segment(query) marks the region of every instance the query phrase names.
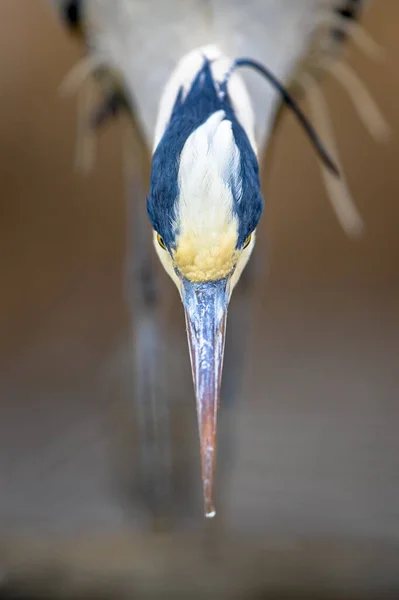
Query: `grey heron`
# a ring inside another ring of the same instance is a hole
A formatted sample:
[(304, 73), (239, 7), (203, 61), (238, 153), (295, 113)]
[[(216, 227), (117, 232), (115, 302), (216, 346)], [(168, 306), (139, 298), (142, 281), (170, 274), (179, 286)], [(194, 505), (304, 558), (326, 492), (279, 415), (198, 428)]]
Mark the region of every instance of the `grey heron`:
[[(272, 137), (281, 105), (288, 104), (295, 112), (321, 156), (321, 169), (336, 215), (348, 234), (358, 234), (362, 228), (362, 221), (351, 198), (336, 151), (325, 105), (318, 83), (319, 77), (327, 71), (335, 75), (356, 99), (360, 116), (376, 137), (385, 137), (387, 126), (377, 107), (356, 74), (337, 60), (344, 40), (350, 35), (369, 54), (377, 54), (379, 49), (360, 27), (358, 20), (367, 2), (362, 0), (252, 0), (245, 3), (237, 0), (54, 0), (68, 26), (84, 40), (87, 57), (68, 77), (66, 85), (78, 86), (93, 77), (102, 89), (103, 101), (88, 115), (82, 115), (87, 122), (86, 134), (120, 111), (134, 115), (151, 156), (151, 173), (147, 207), (156, 252), (163, 266), (178, 288), (184, 307), (196, 401), (201, 451), (205, 514), (214, 517), (213, 485), (215, 465), (217, 413), (220, 397), (227, 310), (231, 295), (253, 251), (263, 206), (259, 169)], [(302, 92), (309, 97), (315, 131), (296, 103)], [(251, 73), (240, 67), (249, 67), (265, 76), (269, 85)]]

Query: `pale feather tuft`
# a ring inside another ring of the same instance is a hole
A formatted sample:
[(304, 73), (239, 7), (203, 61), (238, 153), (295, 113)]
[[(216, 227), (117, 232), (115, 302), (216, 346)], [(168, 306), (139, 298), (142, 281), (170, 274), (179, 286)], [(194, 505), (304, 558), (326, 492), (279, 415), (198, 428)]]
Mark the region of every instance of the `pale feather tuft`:
[(379, 142), (388, 142), (391, 136), (391, 129), (384, 116), (369, 91), (352, 68), (341, 61), (330, 64), (327, 68), (330, 72), (342, 85), (345, 88), (353, 103), (358, 115), (364, 126), (375, 140)]
[(363, 233), (364, 227), (364, 223), (351, 194), (339, 156), (334, 136), (332, 124), (329, 115), (328, 108), (322, 90), (315, 80), (309, 75), (302, 75), (302, 83), (310, 106), (312, 117), (329, 152), (338, 166), (340, 173), (340, 178), (333, 176), (321, 163), (321, 170), (325, 186), (333, 209), (343, 229), (350, 237), (354, 238), (359, 236)]

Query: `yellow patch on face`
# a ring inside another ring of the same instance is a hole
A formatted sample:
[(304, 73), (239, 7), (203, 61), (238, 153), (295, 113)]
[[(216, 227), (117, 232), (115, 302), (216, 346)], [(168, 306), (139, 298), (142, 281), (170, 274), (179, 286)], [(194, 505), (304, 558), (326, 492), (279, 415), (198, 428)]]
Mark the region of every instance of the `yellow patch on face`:
[(236, 226), (232, 225), (223, 232), (213, 236), (210, 234), (205, 236), (192, 232), (185, 232), (180, 235), (177, 241), (177, 247), (173, 257), (175, 266), (184, 277), (190, 281), (195, 282), (215, 281), (223, 278), (230, 274), (238, 260), (240, 253), (236, 248), (237, 238)]

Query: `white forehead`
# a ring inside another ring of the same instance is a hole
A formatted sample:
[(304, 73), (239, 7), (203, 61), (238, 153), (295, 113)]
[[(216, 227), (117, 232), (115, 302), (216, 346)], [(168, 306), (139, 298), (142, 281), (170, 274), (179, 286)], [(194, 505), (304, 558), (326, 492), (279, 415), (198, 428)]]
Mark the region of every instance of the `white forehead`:
[(207, 236), (221, 234), (232, 222), (237, 228), (236, 218), (234, 211), (234, 202), (240, 202), (242, 193), (242, 184), (240, 172), (240, 152), (235, 142), (231, 121), (225, 119), (225, 114), (223, 110), (219, 110), (211, 115), (204, 124), (199, 127), (188, 137), (182, 150), (178, 178), (179, 194), (176, 207), (177, 211), (177, 221), (180, 232), (188, 231), (202, 235), (207, 231)]

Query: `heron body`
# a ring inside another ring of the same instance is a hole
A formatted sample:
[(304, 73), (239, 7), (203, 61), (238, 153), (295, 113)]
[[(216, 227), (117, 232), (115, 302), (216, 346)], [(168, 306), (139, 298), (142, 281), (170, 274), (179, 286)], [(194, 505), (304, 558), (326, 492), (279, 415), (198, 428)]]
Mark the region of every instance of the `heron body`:
[(282, 98), (275, 86), (267, 85), (257, 74), (247, 71), (229, 73), (237, 58), (244, 56), (264, 64), (285, 87), (295, 84), (298, 75), (319, 57), (333, 54), (346, 34), (345, 23), (354, 20), (364, 3), (357, 0), (221, 0), (83, 0), (72, 2), (56, 0), (68, 5), (74, 29), (79, 16), (93, 70), (107, 69), (124, 90), (125, 100), (140, 122), (148, 148), (152, 148), (152, 165), (147, 207), (157, 254), (178, 289), (184, 306), (197, 408), (201, 444), (202, 470), (206, 515), (214, 516), (212, 493), (215, 463), (217, 410), (219, 403), (227, 311), (230, 298), (254, 247), (257, 228), (263, 208), (259, 170), (259, 162), (268, 145)]
[[(244, 4), (239, 0), (151, 0), (147, 2), (140, 0), (120, 0), (113, 2), (106, 0), (84, 0), (83, 8), (86, 36), (90, 50), (93, 54), (104, 58), (105, 63), (119, 73), (123, 80), (128, 94), (142, 124), (148, 144), (152, 147), (159, 106), (159, 101), (172, 73), (181, 59), (194, 49), (214, 44), (219, 48), (222, 54), (231, 60), (240, 56), (248, 56), (267, 65), (280, 80), (286, 83), (292, 78), (300, 60), (306, 56), (314, 34), (332, 11), (344, 4), (341, 0), (285, 0), (281, 2), (274, 0), (250, 0)], [(273, 127), (273, 121), (280, 99), (273, 90), (265, 91), (264, 85), (250, 73), (244, 76), (254, 109), (258, 143), (263, 148)]]

